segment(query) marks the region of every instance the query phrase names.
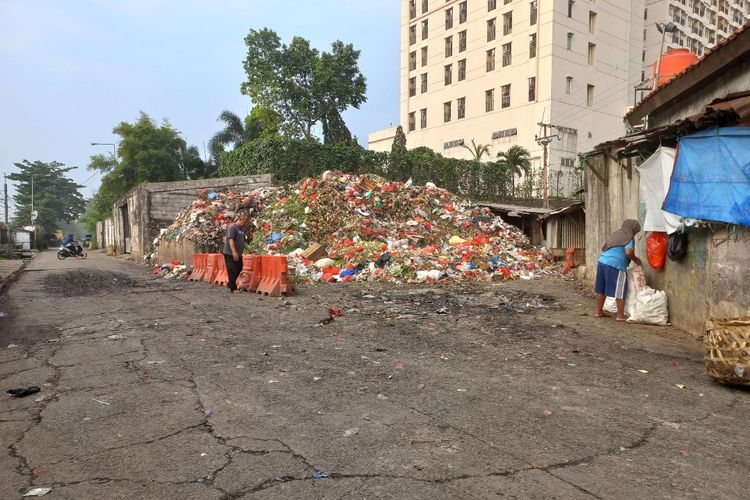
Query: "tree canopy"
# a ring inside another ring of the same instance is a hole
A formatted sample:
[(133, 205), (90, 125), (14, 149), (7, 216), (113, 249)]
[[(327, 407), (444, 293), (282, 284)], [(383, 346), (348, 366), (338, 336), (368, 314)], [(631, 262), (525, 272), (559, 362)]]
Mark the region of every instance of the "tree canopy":
[(20, 225), (31, 225), (32, 195), (32, 176), (33, 178), (33, 209), (38, 212), (36, 224), (42, 227), (49, 234), (54, 233), (60, 221), (70, 222), (76, 220), (85, 208), (85, 202), (79, 190), (83, 186), (76, 183), (65, 175), (76, 167), (67, 167), (63, 164), (55, 161), (48, 163), (37, 161), (32, 162), (25, 160), (14, 164), (19, 171), (8, 175), (8, 179), (17, 182), (16, 193), (13, 198), (16, 207), (14, 219), (14, 223)]
[(121, 122), (112, 131), (122, 137), (117, 148), (118, 159), (111, 155), (93, 155), (88, 166), (89, 170), (97, 170), (103, 173), (100, 188), (94, 196), (84, 218), (88, 228), (92, 230), (96, 222), (110, 216), (114, 202), (129, 190), (142, 182), (163, 182), (206, 177), (212, 175), (216, 167), (206, 164), (200, 157), (198, 149), (194, 146), (189, 147), (167, 120), (159, 127), (146, 113), (141, 113), (138, 120), (134, 123)]
[(213, 163), (218, 164), (222, 154), (230, 145), (234, 150), (246, 142), (257, 139), (270, 139), (278, 136), (282, 119), (280, 115), (271, 109), (260, 106), (255, 106), (247, 117), (243, 121), (237, 114), (225, 109), (219, 116), (218, 121), (225, 122), (225, 127), (214, 135), (209, 142), (209, 149)]
[(350, 107), (359, 108), (366, 100), (366, 80), (358, 65), (360, 52), (351, 45), (337, 40), (332, 44), (330, 52), (321, 52), (311, 46), (309, 41), (301, 37), (294, 37), (288, 45), (283, 43), (275, 31), (265, 28), (261, 30), (251, 30), (245, 39), (248, 51), (243, 65), (248, 78), (241, 86), (241, 92), (251, 97), (255, 104), (275, 111), (282, 119), (282, 129), (291, 137), (303, 137), (308, 140), (314, 137), (313, 129), (318, 123), (323, 127), (324, 138), (327, 143), (350, 140), (351, 136), (340, 114)]

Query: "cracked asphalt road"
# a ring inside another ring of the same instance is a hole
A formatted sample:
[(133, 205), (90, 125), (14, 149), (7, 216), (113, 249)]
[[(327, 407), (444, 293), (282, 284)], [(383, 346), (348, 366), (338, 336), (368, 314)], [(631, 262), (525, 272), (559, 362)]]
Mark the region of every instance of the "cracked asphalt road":
[[(0, 300), (0, 309), (10, 314), (0, 320), (0, 377), (3, 393), (0, 408), (0, 499), (18, 498), (33, 487), (52, 487), (46, 498), (428, 498), (746, 498), (750, 487), (749, 394), (719, 386), (703, 375), (701, 343), (687, 333), (672, 329), (621, 324), (591, 317), (594, 302), (571, 283), (550, 277), (534, 281), (434, 288), (363, 285), (304, 287), (287, 300), (235, 294), (209, 285), (153, 279), (143, 267), (94, 253), (85, 261), (57, 261), (51, 251), (36, 258)], [(20, 400), (4, 396), (5, 389), (38, 384), (43, 391)], [(326, 311), (338, 306), (345, 314), (331, 321)], [(95, 287), (78, 294), (75, 286)], [(74, 288), (58, 282), (66, 276)]]

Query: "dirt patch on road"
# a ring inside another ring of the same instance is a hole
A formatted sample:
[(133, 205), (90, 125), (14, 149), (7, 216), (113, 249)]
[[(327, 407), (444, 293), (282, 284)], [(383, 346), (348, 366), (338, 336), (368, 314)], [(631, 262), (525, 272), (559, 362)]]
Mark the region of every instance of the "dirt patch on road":
[(68, 297), (85, 296), (93, 295), (104, 292), (112, 292), (125, 291), (141, 285), (124, 274), (115, 272), (109, 272), (94, 270), (76, 270), (60, 273), (50, 274), (44, 278), (44, 289), (51, 294), (61, 294)]

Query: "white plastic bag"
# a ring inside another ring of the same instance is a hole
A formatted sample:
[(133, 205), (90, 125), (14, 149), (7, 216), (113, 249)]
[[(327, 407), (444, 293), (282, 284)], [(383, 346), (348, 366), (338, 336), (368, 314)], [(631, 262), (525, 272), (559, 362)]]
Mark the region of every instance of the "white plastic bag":
[(635, 322), (662, 325), (668, 325), (668, 314), (667, 297), (665, 292), (655, 290), (649, 287), (646, 287), (638, 293), (635, 303), (635, 311), (628, 319), (629, 322)]
[(614, 297), (606, 297), (606, 299), (603, 308), (604, 311), (612, 314), (616, 314), (617, 313), (617, 309), (616, 300)]
[(627, 281), (628, 291), (625, 306), (625, 313), (631, 317), (636, 315), (637, 303), (637, 298), (640, 291), (648, 288), (647, 286), (645, 274), (642, 267), (637, 265), (627, 269)]

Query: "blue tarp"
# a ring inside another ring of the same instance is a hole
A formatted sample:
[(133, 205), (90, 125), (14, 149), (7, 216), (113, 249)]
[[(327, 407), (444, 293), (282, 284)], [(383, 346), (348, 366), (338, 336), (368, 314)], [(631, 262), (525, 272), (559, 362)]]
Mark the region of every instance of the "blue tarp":
[(702, 131), (682, 138), (679, 142), (677, 158), (671, 178), (669, 190), (662, 206), (663, 210), (685, 217), (711, 221), (718, 221), (746, 226), (750, 226), (750, 127), (728, 127)]

